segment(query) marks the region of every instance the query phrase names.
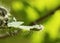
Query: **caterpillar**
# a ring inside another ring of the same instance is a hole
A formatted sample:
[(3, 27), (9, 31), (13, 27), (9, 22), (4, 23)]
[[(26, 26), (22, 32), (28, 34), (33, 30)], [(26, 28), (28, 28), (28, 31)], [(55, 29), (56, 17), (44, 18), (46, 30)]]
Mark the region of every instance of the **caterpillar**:
[[(2, 7), (0, 7), (0, 30), (2, 30), (2, 32), (5, 28), (5, 31), (8, 23), (9, 22), (10, 22), (12, 18), (11, 17), (10, 13), (9, 12), (6, 8)], [(15, 30), (13, 31), (8, 31), (4, 33), (0, 34), (0, 38), (2, 38), (13, 35), (17, 34), (19, 30)], [(16, 20), (15, 19), (15, 21), (16, 21)]]

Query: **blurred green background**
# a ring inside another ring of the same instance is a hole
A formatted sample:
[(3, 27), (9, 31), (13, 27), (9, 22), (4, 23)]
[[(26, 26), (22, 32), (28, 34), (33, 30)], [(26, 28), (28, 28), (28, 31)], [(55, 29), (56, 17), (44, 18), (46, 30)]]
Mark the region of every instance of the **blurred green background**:
[[(0, 0), (0, 6), (3, 6), (10, 10), (10, 13), (14, 16), (15, 16), (18, 21), (24, 21), (24, 25), (28, 25), (32, 22), (33, 22), (38, 19), (46, 15), (46, 13), (53, 11), (55, 9), (60, 6), (60, 0)], [(44, 25), (44, 30), (40, 31), (25, 31), (21, 30), (17, 35), (5, 38), (0, 39), (0, 43), (60, 43), (60, 9), (59, 9), (55, 11), (54, 14), (46, 18), (42, 21), (39, 22)], [(39, 24), (39, 23), (38, 22), (38, 24)]]

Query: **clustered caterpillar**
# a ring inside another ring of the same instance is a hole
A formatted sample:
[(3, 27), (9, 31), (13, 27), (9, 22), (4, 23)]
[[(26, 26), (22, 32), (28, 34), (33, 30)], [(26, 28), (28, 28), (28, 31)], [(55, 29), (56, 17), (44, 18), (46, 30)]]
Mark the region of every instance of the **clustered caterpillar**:
[(52, 12), (53, 14), (56, 10), (60, 9), (60, 5), (59, 7), (52, 11), (47, 13), (47, 15), (37, 20), (34, 22), (33, 22), (29, 24), (34, 26), (26, 26), (22, 25), (24, 22), (17, 21), (15, 18), (16, 17), (12, 17), (7, 9), (3, 7), (0, 7), (0, 32), (2, 31), (4, 33), (0, 33), (0, 37), (0, 38), (4, 38), (9, 36), (13, 36), (17, 34), (18, 34), (18, 33), (21, 29), (28, 30), (28, 31), (33, 30), (38, 31), (43, 29), (45, 27), (42, 25), (35, 25), (35, 22), (37, 23), (40, 22), (47, 17), (51, 15), (52, 15)]
[[(6, 8), (2, 7), (0, 7), (0, 31), (5, 31), (5, 32), (0, 34), (0, 38), (3, 38), (9, 36), (13, 34), (15, 34), (19, 31), (17, 30), (12, 31), (6, 31), (6, 30), (6, 28), (9, 30), (7, 27), (9, 26), (7, 26), (8, 22), (12, 21), (10, 20), (14, 18), (11, 18), (11, 16), (9, 12)], [(16, 21), (15, 18), (14, 20)]]
[[(40, 24), (40, 25), (27, 26), (21, 25), (25, 22), (17, 21), (15, 17), (12, 17), (12, 15), (10, 15), (9, 11), (5, 8), (4, 7), (0, 7), (0, 31), (5, 32), (0, 34), (0, 38), (3, 38), (8, 36), (12, 36), (16, 35), (19, 31), (19, 30), (23, 29), (24, 30), (29, 30), (27, 31), (33, 30), (37, 31), (42, 30), (43, 27), (44, 29), (44, 26)], [(15, 30), (15, 28), (16, 28), (16, 29)]]
[[(56, 10), (60, 9), (60, 6), (54, 10), (52, 10), (52, 11), (47, 13), (47, 15), (39, 19), (34, 22), (33, 22), (29, 24), (34, 26), (27, 26), (21, 25), (25, 22), (17, 21), (15, 17), (12, 17), (12, 15), (10, 15), (9, 11), (5, 8), (4, 7), (0, 7), (0, 31), (3, 31), (5, 33), (0, 33), (0, 38), (4, 38), (9, 36), (13, 36), (17, 34), (18, 34), (18, 33), (21, 29), (31, 31), (29, 30), (33, 30), (38, 31), (43, 29), (44, 27), (44, 26), (40, 24), (41, 25), (36, 25), (35, 22), (37, 23), (41, 21), (51, 15), (52, 15), (52, 12), (53, 14)], [(15, 30), (15, 28), (16, 28), (16, 29)]]

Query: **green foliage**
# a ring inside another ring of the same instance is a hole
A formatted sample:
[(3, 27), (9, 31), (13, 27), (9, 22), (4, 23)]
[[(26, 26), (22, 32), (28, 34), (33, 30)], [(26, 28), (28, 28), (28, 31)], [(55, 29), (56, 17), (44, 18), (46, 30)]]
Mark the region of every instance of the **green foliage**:
[[(32, 21), (33, 22), (38, 19), (44, 17), (47, 13), (52, 11), (56, 9), (56, 8), (60, 6), (60, 0), (0, 0), (0, 5), (3, 6), (4, 6), (9, 9), (10, 7), (10, 13), (14, 16), (15, 16), (18, 21), (24, 21), (25, 23), (25, 25), (29, 25)], [(53, 13), (54, 14), (48, 17), (43, 19), (45, 20), (39, 22), (44, 25), (45, 29), (44, 27), (44, 30), (40, 31), (28, 31), (20, 30), (20, 31), (17, 35), (5, 38), (1, 39), (0, 38), (0, 43), (60, 43), (60, 30), (59, 32), (60, 28), (60, 9), (59, 9)], [(49, 14), (48, 13), (48, 15), (49, 15)]]

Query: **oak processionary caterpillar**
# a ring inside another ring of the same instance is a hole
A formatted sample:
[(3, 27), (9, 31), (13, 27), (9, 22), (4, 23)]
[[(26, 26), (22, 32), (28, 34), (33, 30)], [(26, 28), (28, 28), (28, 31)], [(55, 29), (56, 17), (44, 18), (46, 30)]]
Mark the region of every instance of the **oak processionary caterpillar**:
[[(19, 31), (21, 29), (30, 31), (31, 30), (37, 30), (35, 31), (43, 30), (41, 29), (45, 27), (43, 25), (39, 25), (27, 26), (21, 25), (25, 22), (17, 21), (15, 17), (12, 17), (12, 15), (10, 15), (9, 11), (5, 8), (4, 7), (0, 7), (0, 31), (2, 31), (1, 35), (0, 33), (0, 38), (4, 38), (4, 37), (16, 35)], [(16, 28), (16, 29), (15, 30), (15, 28)], [(17, 29), (18, 28), (20, 29)]]

